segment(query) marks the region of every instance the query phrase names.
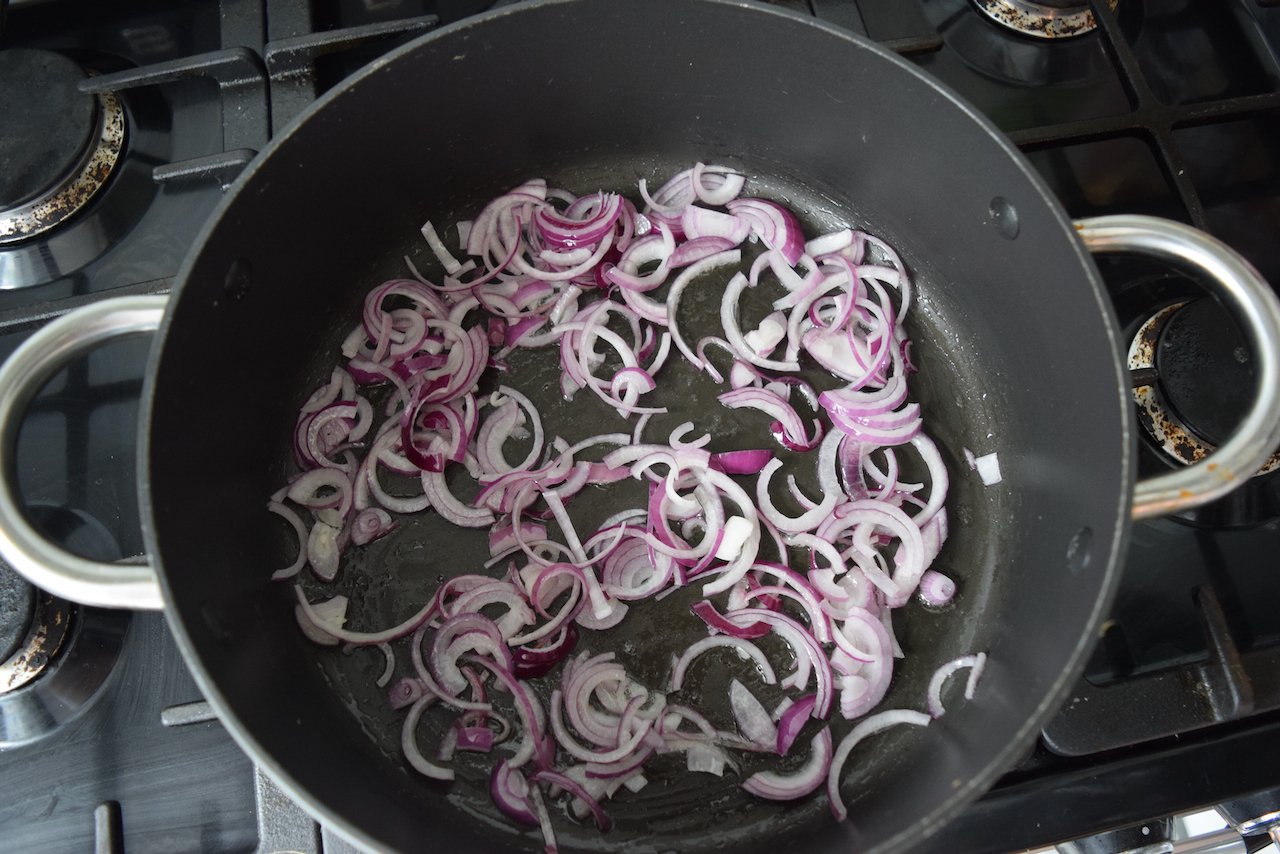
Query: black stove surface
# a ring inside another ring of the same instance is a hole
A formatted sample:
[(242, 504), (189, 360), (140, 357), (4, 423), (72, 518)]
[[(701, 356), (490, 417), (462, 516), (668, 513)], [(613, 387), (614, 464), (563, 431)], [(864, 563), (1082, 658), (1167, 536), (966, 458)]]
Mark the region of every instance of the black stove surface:
[[(135, 613), (118, 629), (124, 637), (119, 662), (89, 706), (49, 738), (0, 752), (0, 829), (0, 852), (74, 852), (126, 850), (130, 853), (241, 852), (253, 850), (257, 841), (252, 764), (216, 720), (171, 727), (161, 723), (164, 710), (202, 699), (159, 613)], [(126, 847), (119, 849), (96, 849), (96, 812), (103, 803), (118, 811)], [(78, 616), (82, 623), (111, 619), (109, 613), (83, 608)]]
[[(1020, 146), (1073, 217), (1122, 212), (1152, 213), (1194, 224), (1228, 241), (1273, 282), (1280, 279), (1280, 9), (1255, 1), (1120, 0), (1114, 13), (1098, 7), (1096, 30), (1052, 41), (1006, 30), (966, 0), (790, 0), (778, 4), (864, 34), (899, 52), (976, 104)], [(1272, 473), (1206, 509), (1135, 525), (1123, 581), (1107, 630), (1072, 697), (1025, 760), (922, 851), (1011, 852), (1216, 803), (1280, 784), (1280, 613), (1269, 604), (1280, 541), (1280, 475)], [(72, 59), (121, 97), (130, 127), (124, 157), (104, 187), (67, 224), (34, 239), (0, 244), (0, 356), (6, 355), (45, 320), (103, 295), (165, 292), (196, 232), (242, 166), (305, 105), (371, 58), (439, 24), (488, 5), (464, 0), (234, 0), (220, 2), (88, 4), (66, 0), (11, 0), (0, 47)], [(165, 727), (163, 710), (200, 699), (160, 616), (139, 613), (112, 629), (94, 609), (75, 609), (73, 630), (122, 647), (101, 688), (65, 713), (52, 735), (0, 749), (0, 851), (83, 851), (123, 827), (123, 850), (219, 854), (255, 849), (253, 768), (216, 721)], [(19, 444), (20, 490), (39, 524), (74, 551), (113, 560), (142, 551), (133, 481), (135, 421), (147, 342), (106, 346), (56, 376), (31, 406)], [(1131, 335), (1159, 308), (1202, 296), (1194, 282), (1145, 262), (1108, 258), (1100, 263), (1122, 324)], [(1182, 372), (1237, 376), (1225, 397), (1246, 400), (1252, 375), (1197, 358)], [(1145, 435), (1140, 442), (1140, 469), (1148, 475), (1176, 465)], [(26, 624), (0, 633), (0, 651), (19, 642)], [(1182, 324), (1223, 322), (1202, 306)]]

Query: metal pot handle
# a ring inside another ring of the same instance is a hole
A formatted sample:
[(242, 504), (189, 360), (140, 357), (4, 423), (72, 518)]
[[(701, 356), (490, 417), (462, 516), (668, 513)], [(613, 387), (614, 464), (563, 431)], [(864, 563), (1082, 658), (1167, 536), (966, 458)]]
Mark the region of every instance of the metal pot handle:
[[(100, 563), (77, 556), (50, 542), (30, 525), (15, 495), (17, 481), (16, 456), (21, 417), (0, 418), (0, 549), (0, 554), (20, 574), (49, 593), (87, 605), (155, 610), (164, 608), (157, 574), (152, 565)], [(162, 295), (118, 297), (87, 305), (47, 324), (23, 343), (0, 368), (0, 412), (10, 416), (20, 415), (51, 376), (73, 359), (112, 339), (156, 331), (169, 298)]]
[(1228, 441), (1204, 459), (1185, 468), (1138, 481), (1136, 485), (1131, 517), (1143, 519), (1174, 513), (1212, 501), (1236, 488), (1258, 471), (1280, 443), (1280, 300), (1253, 266), (1231, 248), (1199, 230), (1171, 220), (1139, 215), (1117, 215), (1076, 220), (1074, 224), (1088, 250), (1094, 253), (1138, 253), (1201, 275), (1195, 278), (1225, 304), (1242, 327), (1259, 368), (1257, 396), (1250, 411)]

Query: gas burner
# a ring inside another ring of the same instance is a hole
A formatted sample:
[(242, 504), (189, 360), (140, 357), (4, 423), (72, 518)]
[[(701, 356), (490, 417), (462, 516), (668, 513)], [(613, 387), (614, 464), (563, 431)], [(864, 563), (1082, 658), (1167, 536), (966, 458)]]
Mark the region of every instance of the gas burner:
[[(129, 612), (81, 608), (34, 587), (4, 565), (0, 563), (0, 749), (40, 739), (79, 714), (97, 694), (115, 664), (130, 618)], [(76, 515), (78, 526), (61, 541), (83, 546), (101, 538)], [(57, 526), (54, 519), (61, 514), (36, 506), (32, 514), (41, 516), (45, 530)]]
[[(1252, 395), (1253, 371), (1243, 340), (1231, 322), (1211, 300), (1203, 299), (1172, 304), (1158, 311), (1139, 328), (1128, 351), (1128, 367), (1135, 380), (1133, 394), (1143, 426), (1171, 460), (1188, 465), (1204, 458), (1226, 439), (1244, 415)], [(1255, 476), (1266, 474), (1280, 467), (1280, 453), (1276, 453)]]
[(0, 245), (24, 240), (49, 230), (78, 212), (106, 184), (124, 150), (126, 127), (124, 109), (118, 97), (110, 93), (94, 96), (81, 94), (76, 85), (88, 75), (77, 63), (58, 53), (43, 50), (17, 49), (0, 52), (0, 114), (6, 116), (7, 133), (0, 133)]
[[(974, 0), (979, 10), (1001, 25), (1022, 34), (1044, 39), (1057, 39), (1078, 36), (1094, 30), (1097, 25), (1089, 6), (1074, 0)], [(1108, 0), (1109, 7), (1114, 11), (1118, 4), (1118, 0)]]
[[(1017, 86), (1021, 94), (1029, 96), (1021, 87), (1057, 86), (1061, 87), (1102, 86), (1107, 94), (1115, 78), (1108, 56), (1095, 38), (1027, 38), (1014, 30), (998, 24), (981, 11), (978, 0), (922, 0), (922, 8), (928, 20), (943, 38), (946, 48), (983, 79), (966, 92), (981, 99), (993, 97), (986, 88), (988, 79)], [(1077, 119), (1096, 112), (1108, 113), (1120, 108), (1105, 100), (1087, 108), (1082, 115), (1072, 110), (1061, 115), (1062, 119)], [(1128, 35), (1139, 22), (1131, 13), (1123, 22)], [(1020, 121), (1014, 115), (1005, 121)], [(1092, 97), (1102, 97), (1095, 91)]]
[(0, 696), (16, 691), (45, 674), (57, 659), (70, 628), (71, 604), (31, 588), (22, 590), (20, 585), (8, 584), (4, 591), (17, 593), (16, 608), (6, 608), (7, 616), (19, 618), (6, 624), (6, 632), (13, 640), (5, 660), (0, 663)]
[(0, 750), (41, 739), (78, 717), (100, 693), (117, 660), (131, 616), (128, 611), (80, 608), (36, 589), (34, 610), (26, 634), (13, 653), (0, 666)]

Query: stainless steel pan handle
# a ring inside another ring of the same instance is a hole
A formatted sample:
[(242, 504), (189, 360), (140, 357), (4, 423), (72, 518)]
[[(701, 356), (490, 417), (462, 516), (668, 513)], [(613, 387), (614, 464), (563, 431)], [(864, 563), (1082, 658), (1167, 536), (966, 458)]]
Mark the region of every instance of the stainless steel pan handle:
[(0, 415), (0, 463), (0, 554), (16, 571), (41, 588), (53, 594), (82, 604), (137, 609), (163, 609), (161, 590), (154, 568), (149, 565), (100, 563), (77, 556), (52, 543), (30, 525), (17, 500), (16, 450), (21, 424), (20, 415), (49, 378), (71, 360), (112, 339), (156, 331), (168, 301), (168, 296), (131, 296), (103, 300), (70, 313), (46, 325), (22, 344), (0, 368)]
[(1086, 247), (1093, 253), (1138, 253), (1199, 274), (1196, 279), (1225, 304), (1243, 328), (1259, 369), (1257, 396), (1251, 409), (1230, 439), (1206, 458), (1183, 469), (1138, 481), (1131, 512), (1134, 519), (1152, 518), (1191, 508), (1221, 497), (1253, 476), (1280, 444), (1280, 300), (1253, 266), (1228, 246), (1201, 231), (1171, 220), (1137, 215), (1119, 215), (1076, 220), (1075, 225)]

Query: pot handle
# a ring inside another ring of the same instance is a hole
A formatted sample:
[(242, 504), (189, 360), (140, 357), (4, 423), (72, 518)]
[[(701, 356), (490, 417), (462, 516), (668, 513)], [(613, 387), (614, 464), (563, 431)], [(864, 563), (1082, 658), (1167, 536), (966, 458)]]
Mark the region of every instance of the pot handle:
[(1074, 225), (1091, 253), (1139, 253), (1200, 275), (1195, 279), (1226, 305), (1241, 326), (1259, 367), (1257, 396), (1251, 409), (1231, 437), (1208, 457), (1185, 468), (1138, 481), (1135, 487), (1132, 518), (1142, 519), (1165, 515), (1205, 504), (1230, 492), (1256, 473), (1280, 444), (1280, 299), (1250, 263), (1221, 241), (1182, 223), (1150, 216), (1120, 215), (1075, 220)]
[(48, 379), (69, 361), (112, 339), (156, 331), (168, 301), (167, 295), (114, 297), (74, 310), (46, 325), (21, 344), (0, 368), (0, 412), (5, 415), (0, 424), (0, 555), (22, 576), (51, 594), (86, 605), (153, 610), (163, 609), (163, 597), (153, 565), (101, 563), (75, 555), (48, 540), (30, 525), (16, 497), (16, 453), (23, 412)]

